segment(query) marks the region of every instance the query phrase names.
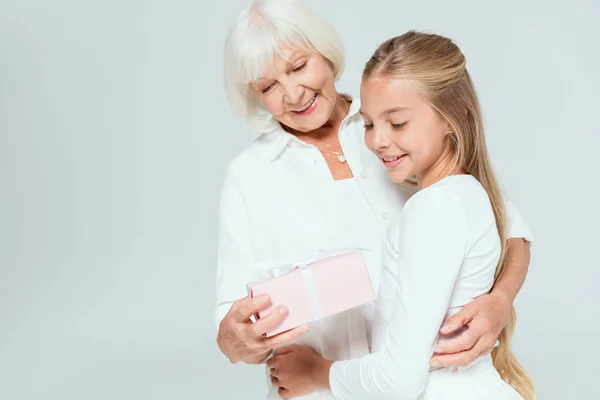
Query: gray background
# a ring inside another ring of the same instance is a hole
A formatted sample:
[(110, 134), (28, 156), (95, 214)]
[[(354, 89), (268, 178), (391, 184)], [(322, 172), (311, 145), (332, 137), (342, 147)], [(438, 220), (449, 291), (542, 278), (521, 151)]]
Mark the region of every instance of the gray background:
[[(1, 0), (0, 5), (0, 398), (8, 400), (35, 399), (261, 399), (264, 381), (262, 368), (229, 364), (219, 357), (212, 320), (218, 199), (226, 164), (247, 142), (246, 131), (229, 110), (221, 85), (221, 51), (227, 26), (246, 1), (163, 1)], [(527, 218), (536, 238), (529, 277), (517, 301), (519, 320), (515, 341), (516, 353), (535, 378), (541, 399), (600, 398), (597, 380), (600, 328), (599, 296), (600, 266), (597, 256), (600, 223), (597, 154), (600, 143), (598, 125), (600, 84), (598, 51), (600, 6), (596, 0), (546, 1), (311, 1), (312, 6), (337, 27), (347, 48), (347, 70), (338, 88), (356, 94), (363, 63), (381, 41), (412, 28), (429, 30), (455, 38), (466, 54), (485, 112), (489, 150), (507, 194)]]

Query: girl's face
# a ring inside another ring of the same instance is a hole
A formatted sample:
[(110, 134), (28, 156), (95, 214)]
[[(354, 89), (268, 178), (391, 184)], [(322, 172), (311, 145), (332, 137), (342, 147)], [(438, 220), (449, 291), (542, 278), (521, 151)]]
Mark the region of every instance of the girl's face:
[(361, 111), (365, 124), (365, 141), (369, 149), (380, 158), (387, 169), (389, 179), (396, 183), (400, 183), (414, 176), (423, 188), (422, 181), (443, 169), (447, 164), (450, 148), (447, 136), (451, 129), (450, 125), (431, 106), (419, 93), (418, 85), (412, 81), (380, 77), (376, 77), (363, 82), (361, 86)]

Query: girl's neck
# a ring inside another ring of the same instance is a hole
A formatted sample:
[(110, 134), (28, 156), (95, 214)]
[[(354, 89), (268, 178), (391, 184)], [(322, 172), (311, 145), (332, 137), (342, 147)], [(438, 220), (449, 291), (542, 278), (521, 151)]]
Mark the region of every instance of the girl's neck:
[(417, 184), (420, 189), (423, 189), (434, 184), (447, 176), (466, 174), (465, 170), (457, 167), (457, 161), (454, 153), (448, 145), (441, 156), (427, 169), (416, 175)]

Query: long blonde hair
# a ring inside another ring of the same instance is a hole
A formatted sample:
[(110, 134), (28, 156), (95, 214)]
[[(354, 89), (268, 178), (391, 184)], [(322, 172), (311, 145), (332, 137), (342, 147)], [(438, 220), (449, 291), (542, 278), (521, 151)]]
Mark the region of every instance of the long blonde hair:
[[(495, 275), (495, 283), (504, 274), (507, 243), (504, 201), (490, 162), (485, 142), (482, 115), (477, 95), (470, 76), (466, 68), (466, 60), (458, 46), (449, 39), (438, 35), (410, 31), (402, 35), (388, 40), (380, 45), (366, 65), (363, 74), (363, 82), (375, 77), (409, 80), (417, 83), (430, 104), (452, 127), (452, 133), (448, 135), (456, 163), (455, 168), (462, 170), (478, 179), (489, 196), (501, 242), (501, 253)], [(515, 388), (526, 400), (535, 399), (535, 391), (532, 379), (514, 356), (510, 348), (511, 338), (516, 324), (516, 314), (513, 306), (511, 320), (499, 336), (499, 346), (493, 350), (492, 355), (495, 367), (504, 380)]]

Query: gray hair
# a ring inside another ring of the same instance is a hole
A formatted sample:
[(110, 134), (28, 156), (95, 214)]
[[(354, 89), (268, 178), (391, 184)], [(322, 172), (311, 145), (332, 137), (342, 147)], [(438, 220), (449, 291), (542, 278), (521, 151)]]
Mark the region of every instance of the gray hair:
[(272, 118), (264, 109), (250, 87), (249, 83), (259, 78), (263, 73), (268, 65), (272, 65), (276, 56), (282, 57), (282, 48), (307, 49), (317, 51), (331, 63), (335, 80), (341, 76), (344, 68), (344, 50), (341, 40), (333, 27), (303, 2), (296, 0), (255, 0), (252, 4), (241, 11), (230, 26), (225, 43), (224, 52), (224, 78), (227, 97), (235, 113), (251, 128), (260, 129)]

